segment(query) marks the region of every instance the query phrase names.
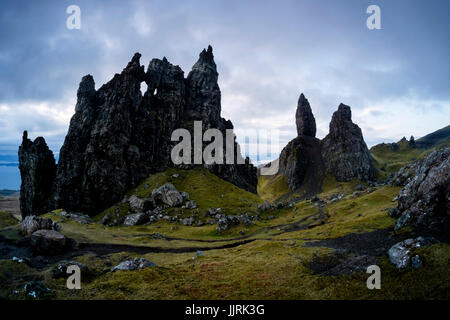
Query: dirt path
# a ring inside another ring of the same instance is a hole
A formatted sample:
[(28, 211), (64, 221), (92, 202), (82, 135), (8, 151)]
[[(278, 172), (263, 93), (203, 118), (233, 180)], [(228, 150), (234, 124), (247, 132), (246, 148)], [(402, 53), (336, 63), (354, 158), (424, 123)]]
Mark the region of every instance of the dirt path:
[(338, 238), (321, 240), (308, 242), (304, 245), (307, 247), (325, 247), (337, 250), (343, 250), (362, 255), (380, 256), (385, 254), (394, 244), (407, 238), (407, 235), (393, 235), (393, 228), (388, 228), (372, 231), (373, 232), (356, 233), (352, 233)]

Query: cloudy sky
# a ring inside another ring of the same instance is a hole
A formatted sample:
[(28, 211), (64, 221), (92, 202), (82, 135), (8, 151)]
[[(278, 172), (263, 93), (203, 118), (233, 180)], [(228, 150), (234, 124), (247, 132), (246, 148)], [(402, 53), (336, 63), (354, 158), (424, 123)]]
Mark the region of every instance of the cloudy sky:
[[(279, 129), (282, 147), (296, 135), (294, 115), (299, 94), (303, 92), (309, 100), (316, 118), (319, 138), (326, 136), (332, 113), (341, 102), (352, 106), (353, 119), (361, 128), (368, 145), (396, 141), (405, 135), (419, 137), (450, 124), (450, 66), (448, 62), (450, 55), (450, 0), (414, 1), (348, 0), (338, 1), (312, 0), (274, 1), (251, 0), (169, 1), (78, 1), (17, 1), (1, 4), (0, 21), (0, 188), (19, 188), (20, 182), (17, 167), (17, 150), (23, 130), (27, 129), (31, 137), (44, 136), (53, 152), (57, 155), (74, 111), (76, 92), (81, 77), (87, 73), (93, 74), (97, 89), (123, 68), (136, 51), (142, 54), (141, 63), (147, 65), (151, 58), (165, 56), (174, 64), (178, 64), (187, 74), (197, 59), (200, 51), (209, 44), (213, 45), (222, 95), (222, 116), (233, 121), (236, 129)], [(369, 30), (366, 26), (367, 6), (377, 4), (381, 10), (381, 30)], [(66, 27), (67, 7), (74, 4), (81, 8), (81, 30), (70, 30)]]

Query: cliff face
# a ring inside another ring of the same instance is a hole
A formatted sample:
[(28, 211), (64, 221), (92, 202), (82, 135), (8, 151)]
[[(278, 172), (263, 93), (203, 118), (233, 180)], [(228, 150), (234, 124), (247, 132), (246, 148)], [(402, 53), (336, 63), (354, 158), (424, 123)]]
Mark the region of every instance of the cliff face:
[(321, 149), (320, 140), (315, 137), (316, 131), (316, 126), (315, 119), (308, 101), (302, 93), (298, 101), (296, 113), (296, 123), (298, 136), (290, 142), (281, 152), (279, 166), (280, 166), (279, 173), (284, 174), (288, 185), (291, 190), (296, 190), (302, 187), (305, 195), (311, 195), (320, 192), (321, 182), (323, 179), (324, 168), (323, 161), (321, 157)]
[(392, 218), (397, 218), (395, 229), (397, 230), (406, 226), (411, 227), (424, 234), (441, 234), (448, 238), (450, 227), (450, 148), (446, 148), (439, 150), (433, 151), (422, 159), (416, 161), (400, 169), (396, 174), (393, 180), (394, 184), (403, 186), (403, 188), (399, 193), (397, 207), (390, 209), (389, 214)]
[(320, 192), (322, 182), (326, 174), (332, 175), (339, 181), (348, 181), (356, 179), (367, 181), (375, 180), (375, 171), (372, 158), (364, 141), (361, 130), (351, 119), (351, 111), (349, 106), (341, 104), (333, 115), (330, 125), (330, 133), (321, 141), (315, 137), (316, 131), (316, 123), (308, 101), (302, 93), (298, 101), (296, 114), (297, 136), (283, 149), (280, 155), (280, 173), (285, 175), (288, 186), (292, 191), (300, 189), (307, 196)]
[[(211, 47), (201, 52), (199, 59), (186, 79), (183, 72), (178, 66), (173, 65), (165, 59), (154, 59), (150, 62), (146, 72), (140, 64), (140, 54), (136, 53), (123, 71), (96, 91), (94, 80), (90, 74), (82, 78), (77, 94), (77, 104), (62, 148), (55, 178), (48, 177), (49, 184), (53, 185), (55, 202), (51, 204), (42, 203), (39, 208), (25, 211), (25, 215), (35, 212), (45, 212), (52, 206), (92, 214), (98, 213), (123, 198), (126, 191), (136, 185), (150, 174), (163, 170), (173, 165), (170, 157), (172, 148), (177, 142), (171, 142), (171, 133), (178, 128), (186, 128), (192, 133), (194, 120), (202, 121), (203, 129), (217, 128), (225, 135), (225, 130), (233, 128), (232, 123), (221, 118), (220, 90), (217, 82), (218, 76)], [(207, 166), (212, 172), (234, 184), (249, 191), (256, 192), (257, 177), (255, 166), (242, 159), (243, 164), (224, 165), (214, 164)], [(21, 159), (21, 165), (24, 169), (23, 181), (27, 177), (26, 170), (32, 170), (26, 156)], [(140, 88), (142, 82), (147, 83), (147, 91), (142, 96)], [(20, 202), (29, 203), (30, 196), (25, 192)], [(41, 190), (45, 186), (39, 183), (33, 183), (35, 190)], [(30, 190), (29, 184), (23, 182), (23, 189)], [(233, 143), (235, 151), (239, 150), (237, 143)]]
[(356, 179), (364, 181), (368, 181), (375, 180), (375, 171), (372, 158), (365, 142), (360, 128), (351, 121), (351, 110), (349, 106), (340, 103), (337, 111), (334, 112), (330, 125), (330, 132), (322, 141), (322, 156), (325, 161), (326, 172), (334, 176), (339, 181), (348, 181)]
[(27, 137), (27, 131), (24, 131), (22, 144), (19, 149), (19, 167), (22, 179), (20, 194), (20, 209), (23, 216), (34, 214), (41, 214), (47, 212), (52, 205), (53, 201), (52, 196), (53, 186), (53, 182), (55, 178), (56, 170), (55, 160), (53, 154), (49, 149), (44, 139), (39, 137), (32, 141)]

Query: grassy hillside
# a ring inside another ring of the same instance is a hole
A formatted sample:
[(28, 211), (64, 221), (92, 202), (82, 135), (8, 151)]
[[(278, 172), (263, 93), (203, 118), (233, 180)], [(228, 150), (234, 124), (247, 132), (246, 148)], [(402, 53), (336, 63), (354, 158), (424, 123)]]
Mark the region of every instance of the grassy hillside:
[[(127, 197), (135, 194), (142, 198), (150, 197), (153, 190), (161, 186), (166, 183), (171, 183), (180, 191), (188, 192), (191, 200), (195, 200), (197, 204), (199, 212), (204, 213), (210, 208), (221, 208), (223, 213), (228, 214), (234, 214), (251, 213), (256, 212), (257, 206), (263, 202), (259, 196), (241, 189), (230, 183), (220, 178), (203, 168), (199, 168), (191, 170), (171, 169), (150, 176), (138, 186), (127, 193)], [(117, 209), (122, 216), (127, 214), (129, 209), (129, 203), (124, 203), (113, 206), (97, 216), (96, 219), (100, 219), (106, 213), (114, 213)], [(190, 213), (189, 209), (184, 211), (186, 214)]]
[(438, 147), (450, 146), (450, 125), (427, 135), (417, 140), (416, 143), (417, 147), (425, 149), (436, 147), (440, 148)]
[(408, 141), (397, 141), (398, 149), (392, 148), (392, 144), (384, 144), (384, 143), (374, 146), (370, 150), (371, 154), (375, 161), (375, 165), (377, 169), (377, 178), (382, 179), (390, 176), (390, 175), (409, 163), (422, 158), (431, 152), (446, 147), (450, 147), (450, 139), (439, 140), (439, 142), (430, 148), (423, 149), (416, 147), (414, 148), (408, 145)]
[(272, 176), (264, 175), (259, 176), (258, 181), (257, 190), (258, 194), (261, 198), (270, 202), (274, 202), (279, 199), (283, 196), (290, 193), (290, 190), (286, 182), (285, 176), (281, 174)]
[[(114, 248), (114, 244), (126, 244), (130, 246), (106, 254), (93, 251), (81, 252), (71, 259), (84, 263), (94, 270), (94, 276), (82, 278), (82, 290), (67, 290), (65, 279), (55, 279), (51, 276), (54, 263), (40, 268), (35, 268), (14, 262), (10, 259), (0, 259), (0, 297), (11, 299), (25, 299), (23, 293), (13, 294), (14, 290), (20, 291), (27, 279), (39, 279), (54, 292), (53, 299), (414, 299), (433, 298), (448, 299), (450, 278), (448, 271), (450, 255), (450, 245), (439, 244), (419, 249), (425, 266), (417, 271), (411, 268), (401, 271), (394, 268), (384, 255), (379, 258), (378, 264), (382, 270), (382, 290), (368, 290), (366, 286), (367, 275), (364, 271), (330, 276), (321, 273), (317, 265), (333, 266), (340, 263), (342, 257), (331, 247), (338, 245), (343, 237), (354, 235), (364, 237), (370, 242), (372, 232), (394, 226), (394, 220), (388, 217), (387, 210), (397, 204), (391, 200), (400, 190), (395, 187), (370, 188), (353, 194), (355, 182), (337, 183), (328, 178), (323, 193), (318, 196), (327, 201), (321, 209), (313, 202), (303, 200), (291, 208), (272, 211), (273, 219), (263, 219), (247, 229), (243, 235), (239, 232), (243, 226), (234, 227), (222, 234), (214, 233), (214, 225), (191, 227), (162, 221), (152, 224), (133, 227), (106, 227), (94, 222), (85, 225), (63, 218), (57, 212), (46, 214), (62, 226), (62, 233), (82, 243), (93, 244)], [(206, 192), (212, 183), (225, 196), (232, 197), (242, 205), (250, 201), (261, 201), (256, 196), (231, 188), (224, 180), (206, 179), (201, 170), (196, 172), (177, 172), (185, 175), (176, 186), (182, 190), (190, 183), (182, 180), (193, 175), (197, 189), (206, 191), (198, 193), (198, 201), (205, 197), (203, 206), (209, 205), (208, 195), (216, 198), (214, 190)], [(109, 272), (112, 266), (134, 257), (144, 257), (159, 266), (136, 271)], [(174, 171), (170, 171), (150, 177), (147, 183), (160, 184), (169, 180)], [(17, 228), (7, 222), (8, 228), (0, 230), (1, 236), (13, 239), (18, 237)], [(345, 242), (339, 252), (344, 252), (362, 244), (364, 240)], [(332, 193), (350, 192), (337, 202), (328, 202)], [(200, 249), (204, 252), (204, 256), (195, 256), (195, 252)], [(314, 241), (331, 241), (329, 246)], [(143, 249), (138, 253), (133, 251), (136, 246)], [(156, 232), (164, 237), (152, 238)], [(139, 187), (137, 192), (148, 192), (143, 190)]]

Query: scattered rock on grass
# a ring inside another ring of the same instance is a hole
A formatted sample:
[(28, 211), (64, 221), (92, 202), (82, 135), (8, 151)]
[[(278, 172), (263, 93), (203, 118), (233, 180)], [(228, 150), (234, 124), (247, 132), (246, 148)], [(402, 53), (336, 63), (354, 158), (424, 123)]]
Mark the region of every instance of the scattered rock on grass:
[(272, 209), (272, 205), (266, 200), (259, 206), (258, 205), (258, 209), (260, 209), (262, 211), (267, 211)]
[(26, 235), (30, 235), (34, 233), (35, 231), (44, 229), (47, 230), (60, 230), (61, 228), (58, 224), (53, 222), (50, 218), (43, 218), (38, 216), (34, 216), (32, 215), (30, 216), (26, 216), (23, 220), (21, 224), (21, 232)]
[(143, 213), (137, 213), (135, 214), (131, 214), (127, 216), (126, 217), (123, 224), (126, 226), (133, 226), (140, 225), (148, 221), (148, 219), (149, 219), (147, 215)]
[(154, 263), (146, 259), (142, 258), (135, 258), (132, 260), (130, 260), (122, 262), (111, 270), (111, 272), (120, 271), (131, 271), (138, 270), (149, 267), (154, 267), (158, 266)]
[(34, 281), (27, 283), (24, 287), (25, 295), (32, 298), (36, 299), (44, 297), (49, 295), (52, 294), (52, 290), (43, 285), (42, 282), (38, 281)]

